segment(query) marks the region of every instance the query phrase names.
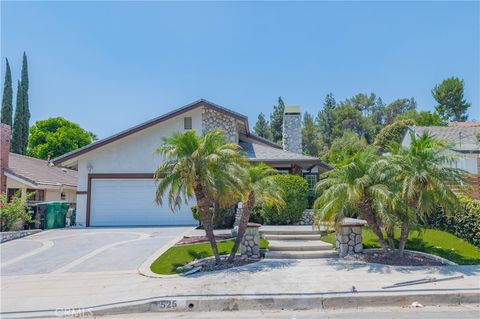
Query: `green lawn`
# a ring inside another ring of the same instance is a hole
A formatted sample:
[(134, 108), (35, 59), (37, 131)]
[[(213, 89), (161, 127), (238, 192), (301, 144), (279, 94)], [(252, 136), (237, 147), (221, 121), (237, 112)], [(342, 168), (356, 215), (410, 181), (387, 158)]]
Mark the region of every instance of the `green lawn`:
[[(434, 229), (427, 229), (421, 232), (415, 231), (410, 233), (406, 248), (412, 250), (424, 252), (442, 257), (461, 265), (469, 265), (480, 264), (480, 249), (469, 243), (447, 232)], [(365, 227), (363, 231), (363, 240), (364, 248), (378, 248), (379, 244), (374, 234), (369, 229)], [(335, 245), (334, 232), (322, 237), (322, 240), (326, 241)], [(398, 241), (399, 235), (399, 230), (395, 233), (395, 237)]]
[[(201, 243), (199, 244), (186, 245), (178, 246), (174, 246), (167, 250), (167, 251), (154, 261), (150, 268), (155, 273), (165, 275), (176, 274), (175, 269), (180, 266), (187, 264), (195, 259), (199, 259), (211, 256), (214, 256), (209, 243)], [(228, 240), (226, 241), (221, 241), (217, 242), (219, 252), (221, 255), (225, 254), (229, 254), (233, 246), (234, 240)], [(268, 246), (269, 242), (262, 238), (260, 240), (260, 248), (265, 250)]]

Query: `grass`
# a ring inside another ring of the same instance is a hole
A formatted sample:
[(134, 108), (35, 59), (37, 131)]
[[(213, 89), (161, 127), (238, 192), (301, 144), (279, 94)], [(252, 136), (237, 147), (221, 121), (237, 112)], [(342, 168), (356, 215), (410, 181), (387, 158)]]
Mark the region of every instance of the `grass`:
[[(427, 229), (421, 232), (415, 231), (411, 232), (406, 245), (406, 249), (423, 252), (442, 257), (461, 265), (473, 265), (480, 264), (480, 249), (469, 243), (447, 232), (434, 229)], [(375, 235), (366, 227), (364, 227), (362, 235), (363, 235), (363, 240), (364, 248), (376, 248), (380, 247)], [(335, 233), (331, 233), (322, 237), (322, 240), (331, 243), (335, 245)], [(395, 232), (396, 243), (398, 246), (399, 230)]]
[[(150, 268), (154, 273), (166, 275), (176, 274), (175, 268), (185, 265), (196, 259), (202, 259), (213, 255), (210, 245), (210, 243), (200, 243), (198, 244), (175, 246), (170, 248), (152, 263)], [(233, 246), (234, 240), (218, 241), (217, 243), (219, 252), (222, 255), (229, 254)], [(260, 248), (265, 250), (268, 246), (268, 241), (262, 238), (260, 240)]]

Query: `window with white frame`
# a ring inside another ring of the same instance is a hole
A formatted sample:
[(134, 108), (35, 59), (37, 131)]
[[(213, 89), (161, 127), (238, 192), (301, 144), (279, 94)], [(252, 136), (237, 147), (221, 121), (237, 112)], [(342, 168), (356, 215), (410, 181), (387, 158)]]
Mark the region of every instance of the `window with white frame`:
[(318, 181), (318, 175), (316, 174), (310, 173), (306, 173), (305, 175), (304, 173), (304, 178), (305, 178), (308, 184), (309, 188), (309, 190), (313, 191), (315, 188), (315, 186)]

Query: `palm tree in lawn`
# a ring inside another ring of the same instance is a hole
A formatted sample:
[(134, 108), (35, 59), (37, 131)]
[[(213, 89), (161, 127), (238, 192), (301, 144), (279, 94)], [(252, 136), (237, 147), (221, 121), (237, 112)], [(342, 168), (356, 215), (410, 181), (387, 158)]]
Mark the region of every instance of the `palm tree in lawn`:
[[(448, 212), (453, 212), (459, 204), (456, 194), (452, 191), (452, 187), (463, 187), (466, 180), (465, 171), (451, 167), (456, 158), (448, 149), (448, 145), (442, 141), (435, 138), (426, 133), (418, 137), (411, 133), (411, 144), (408, 148), (399, 146), (392, 150), (392, 155), (384, 161), (386, 169), (390, 170), (392, 175), (399, 184), (399, 189), (393, 198), (393, 207), (397, 213), (401, 226), (401, 230), (398, 254), (403, 257), (406, 243), (412, 226), (418, 225), (419, 221), (425, 220), (428, 215), (440, 206)], [(406, 209), (395, 209), (400, 206)]]
[(231, 262), (234, 260), (236, 253), (243, 238), (253, 209), (256, 205), (275, 206), (280, 208), (284, 206), (285, 204), (282, 197), (282, 192), (276, 185), (273, 180), (269, 177), (278, 173), (276, 170), (262, 163), (254, 165), (249, 165), (247, 168), (246, 180), (242, 198), (243, 209), (238, 228), (237, 236), (227, 261)]
[(372, 164), (378, 158), (371, 152), (361, 152), (353, 156), (349, 161), (338, 167), (323, 174), (323, 178), (316, 184), (316, 191), (321, 194), (316, 200), (314, 204), (316, 211), (316, 222), (325, 221), (332, 222), (337, 225), (345, 217), (351, 216), (352, 212), (358, 212), (361, 218), (365, 219), (369, 227), (376, 236), (383, 250), (387, 252), (387, 246), (381, 230), (381, 216), (379, 207), (382, 207), (383, 203), (387, 202), (390, 195), (389, 189), (386, 184), (386, 176), (381, 172), (372, 169)]
[(244, 180), (244, 168), (247, 162), (246, 158), (238, 145), (233, 143), (228, 143), (223, 132), (217, 129), (209, 132), (202, 136), (198, 136), (194, 131), (188, 131), (184, 133), (175, 133), (163, 139), (163, 143), (156, 151), (163, 156), (164, 162), (157, 168), (154, 178), (158, 182), (155, 201), (162, 206), (164, 194), (168, 196), (168, 202), (173, 211), (178, 209), (183, 203), (187, 203), (189, 199), (195, 198), (198, 206), (202, 223), (209, 241), (217, 263), (220, 259), (213, 230), (212, 219), (212, 205), (215, 199), (231, 196), (236, 192), (240, 195)]

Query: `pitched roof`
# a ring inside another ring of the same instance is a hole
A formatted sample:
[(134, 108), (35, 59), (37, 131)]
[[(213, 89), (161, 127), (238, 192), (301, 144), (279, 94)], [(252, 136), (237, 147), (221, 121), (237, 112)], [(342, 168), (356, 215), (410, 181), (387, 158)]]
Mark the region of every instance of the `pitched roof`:
[(422, 135), (425, 131), (426, 132), (440, 139), (442, 139), (453, 145), (453, 150), (464, 151), (476, 151), (480, 150), (480, 147), (478, 143), (477, 136), (480, 136), (480, 126), (446, 126), (448, 127), (440, 126), (413, 126), (409, 128), (418, 135)]
[(320, 165), (328, 169), (331, 167), (326, 164), (322, 162), (316, 157), (308, 156), (287, 151), (277, 147), (273, 147), (260, 142), (242, 140), (238, 143), (243, 149), (249, 158), (251, 162), (256, 162), (275, 163), (279, 164), (283, 163), (287, 164), (294, 163), (310, 165)]
[(71, 152), (67, 153), (52, 160), (55, 165), (59, 164), (95, 149), (103, 146), (130, 135), (138, 132), (186, 112), (193, 110), (199, 107), (207, 107), (228, 115), (233, 117), (245, 123), (247, 133), (249, 132), (248, 123), (248, 118), (241, 114), (204, 99), (200, 99), (196, 101), (160, 116), (140, 124), (111, 136), (100, 140)]
[(480, 126), (480, 122), (450, 122), (449, 121), (448, 126), (467, 127), (475, 127)]
[(60, 186), (62, 185), (76, 187), (77, 183), (77, 171), (53, 166), (49, 165), (47, 161), (13, 153), (9, 153), (9, 165), (5, 172), (6, 174), (10, 174), (31, 184), (36, 185)]

